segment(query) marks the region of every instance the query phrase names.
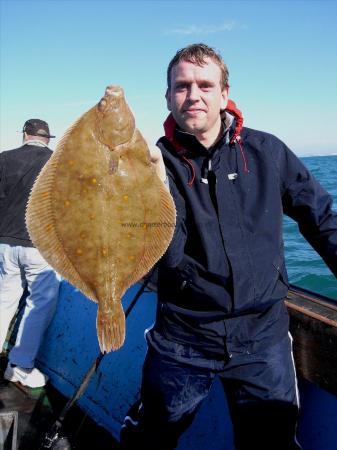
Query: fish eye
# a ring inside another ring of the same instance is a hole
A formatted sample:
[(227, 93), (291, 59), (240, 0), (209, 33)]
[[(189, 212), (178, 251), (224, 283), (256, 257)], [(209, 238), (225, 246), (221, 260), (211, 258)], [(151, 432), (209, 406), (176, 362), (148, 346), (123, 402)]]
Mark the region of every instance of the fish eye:
[(106, 102), (105, 98), (102, 98), (99, 103), (98, 105), (98, 109), (100, 110), (104, 110), (105, 109), (107, 105), (107, 100)]

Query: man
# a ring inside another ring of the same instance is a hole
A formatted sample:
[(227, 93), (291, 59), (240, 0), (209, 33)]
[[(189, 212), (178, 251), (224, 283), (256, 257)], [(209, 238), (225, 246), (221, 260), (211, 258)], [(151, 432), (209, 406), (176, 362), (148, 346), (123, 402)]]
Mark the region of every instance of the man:
[(147, 449), (168, 450), (176, 447), (179, 436), (189, 426), (201, 403), (208, 394), (215, 376), (219, 376), (227, 398), (233, 424), (235, 450), (290, 450), (301, 449), (295, 437), (298, 411), (298, 399), (290, 336), (288, 332), (288, 316), (284, 302), (288, 287), (283, 251), (282, 216), (284, 212), (298, 222), (301, 232), (322, 257), (333, 272), (337, 276), (337, 216), (331, 209), (331, 198), (290, 150), (273, 135), (243, 127), (242, 115), (228, 98), (228, 70), (219, 54), (205, 44), (195, 44), (180, 50), (170, 62), (168, 69), (166, 100), (170, 114), (164, 125), (166, 135), (157, 142), (160, 149), (152, 152), (152, 159), (159, 177), (168, 184), (177, 208), (177, 223), (173, 239), (158, 268), (158, 306), (155, 324), (147, 333), (148, 351), (144, 365), (140, 404), (132, 409), (126, 418), (121, 433), (122, 447), (128, 449), (142, 447)]
[(59, 282), (58, 276), (42, 257), (31, 241), (25, 225), (25, 211), (29, 195), (34, 182), (40, 171), (53, 152), (48, 148), (49, 139), (55, 137), (50, 135), (48, 123), (38, 119), (32, 119), (25, 122), (23, 129), (23, 147), (0, 153), (0, 350), (2, 350), (10, 324), (16, 312), (24, 287), (28, 288), (29, 294), (26, 301), (15, 344), (8, 356), (9, 362), (4, 376), (7, 380), (21, 383), (32, 388), (44, 386), (47, 380), (46, 376), (34, 367), (34, 362), (45, 331), (54, 313), (58, 296)]

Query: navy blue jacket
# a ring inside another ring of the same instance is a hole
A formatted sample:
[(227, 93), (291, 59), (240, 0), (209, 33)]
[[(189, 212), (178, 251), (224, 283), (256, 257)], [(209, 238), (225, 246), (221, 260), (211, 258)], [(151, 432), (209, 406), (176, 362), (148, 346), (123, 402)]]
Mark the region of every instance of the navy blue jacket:
[(242, 346), (246, 349), (257, 341), (273, 338), (280, 339), (287, 330), (288, 322), (283, 300), (288, 291), (288, 280), (285, 265), (283, 243), (283, 212), (297, 221), (302, 234), (321, 256), (333, 273), (337, 276), (337, 214), (331, 210), (332, 199), (295, 155), (276, 136), (244, 127), (241, 131), (241, 146), (237, 142), (229, 144), (231, 130), (226, 133), (213, 149), (206, 150), (195, 137), (179, 130), (175, 130), (175, 139), (185, 151), (179, 152), (166, 137), (160, 139), (158, 143), (163, 155), (169, 179), (170, 190), (177, 208), (177, 224), (173, 240), (159, 265), (158, 286), (159, 309), (155, 328), (178, 340), (200, 343), (205, 339), (211, 347), (222, 342), (234, 351)]

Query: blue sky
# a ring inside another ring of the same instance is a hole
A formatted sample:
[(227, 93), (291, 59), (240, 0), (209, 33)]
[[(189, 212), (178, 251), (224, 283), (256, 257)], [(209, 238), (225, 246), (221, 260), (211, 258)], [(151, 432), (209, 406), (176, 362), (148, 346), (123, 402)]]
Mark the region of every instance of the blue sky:
[(1, 49), (0, 56), (1, 108), (0, 113), (1, 151), (20, 145), (21, 136), (18, 132), (26, 119), (38, 117), (48, 121), (51, 129), (57, 136), (52, 147), (76, 118), (98, 102), (108, 84), (119, 84), (124, 88), (128, 102), (134, 112), (139, 129), (152, 145), (162, 133), (162, 123), (167, 114), (165, 98), (167, 64), (177, 50), (190, 43), (204, 42), (220, 51), (229, 67), (230, 75), (230, 95), (244, 113), (246, 125), (276, 134), (299, 155), (337, 153), (337, 1), (137, 1), (51, 1), (11, 1), (1, 0)]

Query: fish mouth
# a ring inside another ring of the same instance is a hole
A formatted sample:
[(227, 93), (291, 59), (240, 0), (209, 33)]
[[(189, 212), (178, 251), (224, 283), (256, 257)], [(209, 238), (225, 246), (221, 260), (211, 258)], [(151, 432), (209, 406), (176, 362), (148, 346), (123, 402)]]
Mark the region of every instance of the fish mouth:
[(106, 87), (104, 97), (102, 97), (98, 104), (98, 110), (103, 113), (107, 111), (108, 111), (112, 104), (113, 105), (114, 105), (124, 98), (124, 91), (121, 86), (115, 85), (110, 85)]
[(117, 97), (124, 96), (124, 93), (123, 88), (117, 85), (108, 85), (105, 91), (105, 95), (108, 96), (112, 96)]

